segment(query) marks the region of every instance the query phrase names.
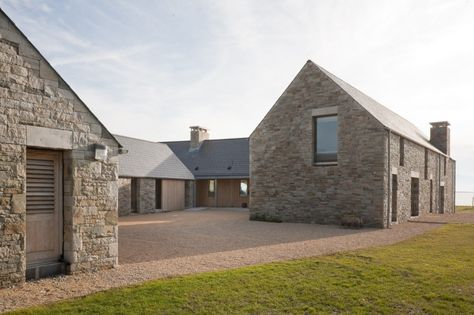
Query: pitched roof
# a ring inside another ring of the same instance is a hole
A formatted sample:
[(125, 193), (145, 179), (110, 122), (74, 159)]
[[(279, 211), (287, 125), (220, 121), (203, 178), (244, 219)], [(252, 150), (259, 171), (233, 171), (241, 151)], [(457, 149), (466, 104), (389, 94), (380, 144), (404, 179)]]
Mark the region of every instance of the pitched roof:
[(119, 156), (119, 176), (128, 177), (141, 177), (156, 178), (179, 179), (191, 180), (195, 178), (188, 169), (179, 159), (166, 144), (147, 141), (123, 136), (115, 135), (116, 137), (128, 152)]
[(249, 177), (249, 138), (236, 138), (232, 139), (204, 140), (199, 149), (189, 152), (190, 143), (187, 141), (165, 142), (189, 169), (194, 174), (195, 178), (245, 178)]
[(362, 92), (323, 68), (315, 64), (311, 61), (309, 61), (319, 69), (346, 92), (384, 126), (394, 132), (412, 141), (430, 149), (438, 153), (445, 155), (445, 154), (431, 144), (425, 134), (413, 124), (404, 118), (387, 108)]
[(97, 121), (100, 125), (110, 136), (117, 144), (120, 149), (122, 146), (121, 144), (114, 136), (97, 117), (82, 100), (77, 94), (62, 77), (56, 70), (49, 62), (33, 44), (29, 39), (6, 13), (0, 8), (0, 15), (3, 15), (11, 25), (24, 39), (46, 64), (57, 76), (59, 79), (80, 102), (89, 112)]

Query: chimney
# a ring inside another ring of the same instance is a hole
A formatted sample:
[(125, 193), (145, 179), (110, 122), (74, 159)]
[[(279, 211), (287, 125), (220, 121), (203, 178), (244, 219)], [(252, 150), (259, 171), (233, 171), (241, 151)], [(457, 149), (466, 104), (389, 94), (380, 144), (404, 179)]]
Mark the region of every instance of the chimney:
[(450, 156), (450, 135), (449, 122), (445, 121), (435, 122), (430, 123), (432, 127), (430, 131), (430, 140), (431, 144), (447, 155)]
[(191, 129), (190, 134), (190, 146), (189, 151), (199, 150), (200, 146), (204, 140), (210, 139), (209, 138), (209, 136), (208, 129), (200, 126), (191, 126), (190, 129)]

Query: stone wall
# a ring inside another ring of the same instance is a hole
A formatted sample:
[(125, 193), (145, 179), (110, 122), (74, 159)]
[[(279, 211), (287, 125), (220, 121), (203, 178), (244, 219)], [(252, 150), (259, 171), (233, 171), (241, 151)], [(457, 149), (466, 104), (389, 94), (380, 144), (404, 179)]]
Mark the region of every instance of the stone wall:
[[(406, 222), (411, 216), (411, 179), (414, 177), (419, 179), (419, 191), (420, 195), (419, 204), (420, 216), (430, 212), (437, 213), (454, 213), (454, 180), (453, 176), (455, 162), (451, 159), (447, 157), (446, 174), (444, 174), (444, 162), (445, 156), (417, 144), (407, 139), (404, 139), (404, 163), (400, 166), (400, 136), (395, 134), (391, 134), (390, 144), (391, 148), (390, 153), (391, 157), (390, 168), (391, 175), (395, 174), (397, 177), (397, 207), (395, 210), (397, 214), (397, 222)], [(443, 184), (445, 188), (445, 204), (441, 206), (440, 188)], [(430, 198), (430, 181), (432, 181), (432, 198)], [(425, 167), (425, 154), (427, 154), (426, 165)]]
[(118, 208), (119, 216), (123, 216), (128, 215), (132, 212), (131, 205), (131, 179), (129, 178), (119, 178), (118, 185)]
[(138, 213), (149, 213), (156, 212), (156, 195), (155, 186), (156, 180), (147, 178), (141, 178), (137, 180), (139, 181), (138, 186), (139, 187), (138, 192), (139, 197), (138, 208)]
[[(312, 63), (307, 63), (255, 130), (250, 137), (250, 155), (251, 171), (250, 194), (250, 217), (291, 222), (302, 222), (328, 224), (340, 224), (342, 217), (351, 213), (362, 218), (366, 226), (383, 226), (384, 198), (384, 158), (386, 150), (383, 126), (336, 84), (323, 73)], [(337, 108), (338, 122), (338, 165), (324, 166), (313, 164), (313, 111), (331, 109)]]
[[(352, 214), (362, 218), (365, 226), (387, 227), (391, 223), (391, 211), (396, 210), (396, 222), (405, 222), (411, 217), (411, 177), (419, 178), (419, 215), (430, 211), (450, 213), (454, 212), (454, 185), (455, 161), (446, 157), (446, 175), (444, 171), (444, 155), (426, 149), (426, 168), (425, 166), (425, 147), (404, 139), (404, 164), (400, 166), (400, 137), (392, 133), (390, 137), (390, 153), (388, 149), (388, 130), (312, 63), (307, 63), (255, 130), (250, 137), (251, 186), (250, 191), (250, 216), (255, 219), (330, 224), (339, 224), (345, 215)], [(313, 163), (313, 116), (318, 113), (336, 113), (338, 117), (338, 165), (317, 165)], [(391, 209), (391, 179), (393, 174), (397, 174), (397, 209)], [(445, 203), (441, 206), (440, 189), (444, 185)], [(433, 184), (432, 205), (430, 209), (430, 178)]]
[[(70, 149), (63, 150), (64, 180), (63, 212), (64, 222), (64, 260), (68, 263), (70, 272), (79, 272), (114, 267), (117, 263), (117, 238), (118, 144), (69, 87), (56, 73), (1, 11), (0, 14), (0, 210), (0, 287), (6, 286), (24, 281), (26, 261), (25, 244), (26, 201), (25, 172), (27, 145), (30, 139), (26, 136), (30, 126), (45, 127), (47, 131), (55, 132), (59, 130), (70, 134), (69, 141)], [(108, 156), (102, 161), (95, 160), (95, 144), (108, 145)]]
[(186, 180), (185, 183), (185, 208), (191, 208), (195, 206), (195, 181), (191, 180)]

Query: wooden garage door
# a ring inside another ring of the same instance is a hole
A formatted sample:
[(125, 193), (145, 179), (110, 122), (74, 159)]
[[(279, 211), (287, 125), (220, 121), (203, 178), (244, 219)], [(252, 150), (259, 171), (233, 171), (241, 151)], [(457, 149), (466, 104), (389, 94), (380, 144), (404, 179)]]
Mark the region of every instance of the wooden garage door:
[(60, 152), (52, 151), (44, 151), (28, 150), (27, 155), (26, 180), (26, 255), (27, 265), (45, 262), (56, 261), (61, 257), (62, 251), (62, 233), (61, 188), (62, 156)]
[(185, 208), (185, 181), (181, 180), (171, 180), (165, 179), (167, 180), (162, 180), (162, 192), (161, 196), (162, 200), (162, 210), (180, 210)]

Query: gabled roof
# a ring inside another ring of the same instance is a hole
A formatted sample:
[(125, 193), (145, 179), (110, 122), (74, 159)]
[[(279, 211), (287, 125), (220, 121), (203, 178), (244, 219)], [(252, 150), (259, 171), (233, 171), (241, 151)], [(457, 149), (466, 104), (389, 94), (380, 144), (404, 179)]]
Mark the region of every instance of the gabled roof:
[(119, 176), (124, 177), (158, 178), (191, 180), (195, 177), (166, 144), (147, 141), (123, 136), (115, 135), (116, 137), (128, 152), (119, 156)]
[(236, 138), (232, 139), (204, 140), (199, 149), (200, 150), (189, 151), (190, 141), (165, 142), (189, 169), (194, 175), (196, 179), (201, 178), (249, 178), (249, 138)]
[(307, 61), (314, 65), (319, 69), (353, 98), (358, 103), (364, 108), (376, 119), (384, 126), (394, 132), (414, 142), (440, 154), (445, 155), (445, 154), (431, 144), (426, 136), (415, 125), (376, 101), (362, 92), (323, 68), (311, 61)]
[(95, 115), (69, 85), (56, 70), (49, 62), (33, 44), (29, 39), (5, 12), (0, 8), (0, 15), (3, 15), (7, 20), (14, 28), (25, 40), (31, 47), (40, 57), (45, 63), (57, 76), (61, 82), (61, 83), (65, 85), (68, 89), (79, 101), (89, 112), (96, 120), (100, 125), (110, 136), (117, 144), (120, 149), (122, 146), (121, 144), (114, 136), (105, 126)]

